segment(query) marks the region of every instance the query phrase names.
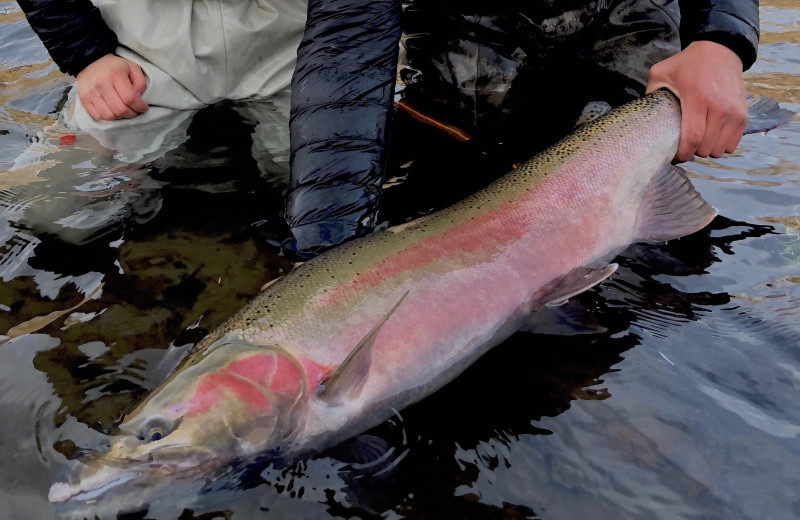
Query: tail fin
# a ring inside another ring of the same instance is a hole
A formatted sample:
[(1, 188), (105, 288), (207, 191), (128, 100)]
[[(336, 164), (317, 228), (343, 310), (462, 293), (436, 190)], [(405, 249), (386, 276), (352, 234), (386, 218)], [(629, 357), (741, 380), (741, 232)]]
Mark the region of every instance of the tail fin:
[(748, 96), (747, 102), (748, 106), (748, 122), (743, 134), (747, 134), (765, 132), (787, 123), (793, 119), (796, 113), (790, 110), (781, 107), (774, 99), (767, 97), (758, 97)]

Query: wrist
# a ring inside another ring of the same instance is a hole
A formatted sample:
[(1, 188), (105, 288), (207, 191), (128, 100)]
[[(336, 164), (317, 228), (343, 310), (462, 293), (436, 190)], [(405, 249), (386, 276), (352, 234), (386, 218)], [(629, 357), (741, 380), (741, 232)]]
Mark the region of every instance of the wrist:
[(752, 62), (748, 55), (753, 54), (749, 44), (740, 41), (733, 35), (721, 33), (710, 33), (708, 34), (701, 34), (683, 50), (687, 50), (691, 48), (701, 50), (704, 54), (708, 54), (713, 59), (721, 59), (733, 62), (735, 57), (735, 61), (741, 71), (747, 70)]
[(708, 40), (698, 40), (691, 43), (684, 51), (697, 57), (704, 62), (708, 64), (723, 64), (733, 69), (742, 70), (743, 66), (742, 60), (736, 52), (723, 44)]
[(95, 56), (91, 56), (91, 60), (86, 62), (83, 66), (75, 75), (76, 78), (83, 74), (86, 70), (95, 65), (107, 62), (111, 58), (117, 57), (112, 53), (106, 53), (104, 54), (100, 54)]

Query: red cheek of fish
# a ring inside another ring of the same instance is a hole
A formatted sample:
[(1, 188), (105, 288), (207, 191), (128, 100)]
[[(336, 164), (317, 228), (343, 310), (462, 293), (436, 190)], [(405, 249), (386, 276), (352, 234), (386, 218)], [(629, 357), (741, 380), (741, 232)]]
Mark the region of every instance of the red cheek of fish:
[(266, 387), (276, 369), (276, 357), (274, 353), (267, 353), (250, 355), (244, 358), (231, 362), (224, 368), (224, 372), (230, 374), (252, 381), (255, 384)]
[(189, 404), (187, 415), (191, 416), (203, 414), (224, 401), (226, 397), (234, 397), (238, 403), (243, 404), (256, 411), (264, 412), (271, 408), (271, 404), (258, 387), (247, 381), (229, 374), (219, 373), (205, 374), (198, 384)]
[(295, 358), (302, 368), (298, 368), (296, 364), (285, 357), (271, 353), (255, 354), (231, 363), (225, 368), (223, 372), (247, 379), (272, 391), (293, 398), (301, 392), (301, 383), (305, 380), (306, 390), (309, 394), (316, 390), (317, 386), (331, 373), (330, 369), (301, 356)]
[(301, 392), (303, 375), (301, 371), (294, 363), (282, 356), (270, 353), (252, 355), (232, 362), (224, 369), (225, 373), (230, 374), (244, 378), (275, 393), (289, 397), (293, 399)]
[(295, 358), (298, 364), (300, 365), (305, 376), (306, 391), (308, 395), (314, 395), (321, 382), (328, 378), (332, 372), (331, 368), (313, 361), (305, 357), (296, 355)]
[(293, 398), (302, 392), (303, 375), (298, 367), (285, 357), (279, 356), (277, 359), (277, 368), (272, 378), (268, 387), (273, 392)]

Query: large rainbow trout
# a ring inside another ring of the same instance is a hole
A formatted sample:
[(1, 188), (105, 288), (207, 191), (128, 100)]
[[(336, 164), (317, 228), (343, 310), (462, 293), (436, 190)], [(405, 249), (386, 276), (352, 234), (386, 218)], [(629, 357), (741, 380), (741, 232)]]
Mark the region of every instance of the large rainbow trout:
[(201, 342), (187, 361), (125, 419), (106, 453), (95, 453), (70, 462), (48, 497), (54, 502), (90, 500), (118, 486), (139, 486), (153, 477), (196, 477), (266, 454), (285, 460), (330, 447), (381, 422), (448, 383), (485, 352), (519, 329), (538, 307), (555, 306), (602, 281), (614, 271), (613, 256), (635, 240), (670, 240), (706, 227), (716, 213), (693, 188), (683, 171), (671, 164), (679, 142), (680, 112), (676, 97), (663, 90), (622, 106), (590, 123), (479, 192), (450, 207), (420, 219), (345, 244), (311, 260), (283, 276)]

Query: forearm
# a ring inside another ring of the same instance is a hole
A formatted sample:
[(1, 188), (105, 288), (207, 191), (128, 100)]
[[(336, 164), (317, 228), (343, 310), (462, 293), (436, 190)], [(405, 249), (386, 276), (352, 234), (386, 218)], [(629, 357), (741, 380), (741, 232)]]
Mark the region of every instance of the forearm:
[(756, 58), (759, 35), (759, 25), (758, 0), (679, 0), (681, 15), (681, 22), (680, 33), (683, 47), (687, 47), (691, 42), (706, 40), (724, 45), (736, 53), (742, 61), (743, 69), (747, 70), (754, 62)]
[(373, 227), (382, 182), (398, 53), (400, 0), (311, 0), (304, 38), (298, 50), (298, 61), (292, 83), (292, 109), (290, 123), (291, 147), (291, 180), (287, 200), (286, 217), (301, 251), (315, 251), (367, 232)]
[(117, 45), (117, 37), (104, 22), (98, 9), (88, 0), (17, 0), (32, 27), (44, 44), (54, 61), (63, 72), (76, 76), (88, 65), (105, 55), (114, 52)]

